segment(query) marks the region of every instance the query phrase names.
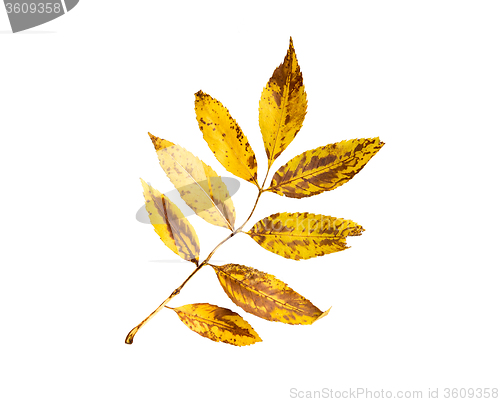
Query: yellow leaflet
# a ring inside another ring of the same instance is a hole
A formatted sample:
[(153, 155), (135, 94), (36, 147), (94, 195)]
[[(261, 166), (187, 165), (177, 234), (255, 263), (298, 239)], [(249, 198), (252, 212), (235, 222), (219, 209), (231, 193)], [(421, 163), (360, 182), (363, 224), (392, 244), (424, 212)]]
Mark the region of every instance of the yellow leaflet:
[(306, 213), (277, 213), (259, 221), (246, 233), (261, 246), (267, 250), (286, 258), (298, 260), (311, 258), (347, 249), (346, 236), (358, 236), (365, 230), (353, 221), (329, 216)]
[(268, 166), (270, 167), (278, 156), (283, 152), (296, 136), (300, 129), (305, 117), (307, 106), (307, 100), (303, 82), (302, 74), (300, 70), (293, 45), (291, 37), (288, 51), (283, 63), (276, 68), (272, 76), (263, 90), (259, 104), (259, 123), (268, 159)]
[(253, 344), (262, 340), (252, 327), (239, 315), (228, 309), (205, 303), (198, 303), (181, 306), (173, 309), (178, 315), (182, 322), (193, 331), (205, 337), (217, 342), (222, 342), (238, 346), (244, 346)]
[(177, 206), (161, 193), (146, 183), (141, 178), (146, 204), (146, 210), (148, 211), (150, 220), (156, 232), (164, 243), (169, 248), (182, 258), (197, 264), (200, 250), (199, 241), (196, 232)]
[(203, 137), (218, 160), (228, 171), (237, 176), (258, 186), (257, 179), (257, 164), (254, 152), (251, 147), (246, 137), (235, 120), (231, 116), (229, 112), (220, 102), (209, 95), (200, 91), (195, 94), (195, 111), (199, 127), (203, 134)]
[(278, 194), (293, 198), (300, 198), (312, 196), (327, 191), (335, 189), (348, 181), (361, 170), (372, 157), (385, 145), (377, 138), (348, 140), (307, 151), (293, 158), (286, 164), (278, 169), (274, 175), (270, 187), (264, 191), (271, 191)]
[(277, 321), (289, 324), (311, 324), (327, 314), (329, 310), (323, 313), (309, 301), (274, 276), (243, 265), (233, 264), (229, 264), (221, 266), (212, 265), (225, 292), (234, 303), (246, 311), (259, 317), (271, 321)]
[(214, 170), (187, 150), (169, 141), (164, 140), (149, 134), (157, 152), (160, 164), (168, 177), (179, 192), (181, 197), (196, 214), (206, 221), (214, 225), (228, 228), (233, 231), (235, 219), (235, 209), (226, 186)]

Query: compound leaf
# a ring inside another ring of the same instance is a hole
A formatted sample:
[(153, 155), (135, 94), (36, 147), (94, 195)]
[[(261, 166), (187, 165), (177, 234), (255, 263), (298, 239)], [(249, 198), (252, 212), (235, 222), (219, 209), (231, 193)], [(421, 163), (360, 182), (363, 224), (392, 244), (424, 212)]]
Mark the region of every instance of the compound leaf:
[(350, 220), (323, 215), (317, 215), (309, 213), (276, 213), (259, 221), (246, 233), (261, 246), (267, 250), (286, 258), (297, 260), (307, 259), (347, 249), (346, 236), (360, 236), (364, 230), (361, 226)]
[(203, 134), (203, 137), (219, 162), (230, 172), (235, 175), (258, 186), (257, 179), (257, 164), (254, 152), (251, 147), (245, 135), (239, 126), (222, 103), (201, 91), (195, 93), (195, 111), (199, 127)]
[(180, 307), (172, 308), (178, 315), (181, 320), (188, 328), (202, 336), (217, 342), (222, 342), (238, 346), (244, 346), (253, 344), (262, 340), (252, 327), (239, 315), (231, 310), (206, 303), (198, 303), (185, 305)]
[(268, 159), (268, 167), (272, 165), (275, 159), (287, 148), (299, 131), (305, 118), (307, 107), (307, 100), (302, 76), (293, 45), (291, 37), (289, 47), (284, 62), (277, 67), (263, 90), (259, 104), (259, 123)]
[(150, 222), (153, 226), (155, 231), (160, 237), (163, 243), (183, 259), (197, 264), (199, 255), (200, 247), (197, 235), (193, 227), (177, 206), (165, 196), (141, 179), (146, 203), (146, 209), (149, 215)]
[(358, 139), (348, 140), (307, 151), (293, 158), (277, 170), (273, 177), (270, 187), (264, 191), (269, 191), (292, 198), (300, 198), (312, 196), (327, 191), (335, 189), (353, 178), (382, 147), (384, 143), (378, 137), (369, 139)]
[(228, 228), (233, 231), (235, 219), (235, 209), (226, 186), (219, 175), (209, 166), (185, 149), (169, 141), (161, 139), (150, 134), (149, 135), (154, 145), (161, 166), (188, 206), (199, 216), (206, 221), (214, 225)]
[(270, 321), (277, 321), (289, 324), (310, 324), (327, 315), (329, 310), (323, 312), (302, 296), (296, 292), (283, 282), (272, 275), (268, 274), (247, 266), (236, 264), (227, 264), (222, 266), (211, 265), (214, 269), (221, 285), (226, 293), (233, 302), (247, 312)]

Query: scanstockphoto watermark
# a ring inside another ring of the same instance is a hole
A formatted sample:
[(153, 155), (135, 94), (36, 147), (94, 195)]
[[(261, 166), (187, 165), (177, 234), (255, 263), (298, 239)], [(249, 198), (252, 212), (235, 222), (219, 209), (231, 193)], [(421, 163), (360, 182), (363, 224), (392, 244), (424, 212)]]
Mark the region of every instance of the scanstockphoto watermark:
[(391, 399), (395, 398), (402, 399), (424, 399), (424, 391), (404, 391), (400, 390), (396, 391), (385, 390), (383, 389), (373, 390), (366, 388), (351, 388), (344, 390), (336, 390), (329, 388), (323, 388), (319, 390), (301, 390), (297, 388), (290, 388), (290, 398), (295, 399), (362, 399), (366, 398), (373, 399)]
[(324, 388), (316, 390), (305, 390), (294, 388), (290, 389), (289, 397), (293, 399), (371, 399), (411, 399), (464, 399), (474, 400), (483, 399), (499, 399), (499, 392), (498, 388), (485, 388), (481, 387), (477, 388), (470, 387), (466, 388), (429, 388), (425, 391), (419, 390), (397, 390), (373, 389), (358, 387), (360, 388), (351, 388), (344, 390), (336, 390), (329, 388)]
[[(208, 190), (208, 194), (211, 186), (209, 180), (204, 180), (191, 185), (183, 186), (177, 189), (166, 192), (163, 195), (168, 198), (172, 198), (179, 193), (181, 194), (190, 191), (192, 186), (199, 187)], [(219, 200), (223, 203), (228, 198), (232, 197), (240, 189), (240, 181), (234, 178), (226, 177), (221, 177), (228, 190), (227, 197)], [(149, 215), (144, 204), (142, 204), (138, 209), (136, 213), (136, 220), (142, 223), (147, 224), (155, 223), (160, 224), (164, 222), (160, 221), (156, 222), (151, 222)], [(195, 212), (186, 205), (180, 204), (178, 206), (185, 217), (196, 214)], [(218, 206), (212, 205), (213, 209)], [(147, 182), (150, 187), (151, 183)]]
[[(306, 213), (298, 213), (296, 214), (291, 214), (285, 219), (282, 214), (281, 219), (266, 219), (258, 223), (258, 229), (264, 232), (270, 232), (274, 233), (278, 232), (301, 231), (308, 233), (314, 232), (329, 233), (334, 233), (344, 237), (348, 235), (353, 236), (361, 234), (363, 230), (360, 226), (350, 221), (323, 215), (317, 215)], [(167, 211), (159, 211), (163, 216), (156, 216), (157, 221), (152, 221), (143, 203), (138, 209), (136, 213), (136, 220), (145, 224), (164, 224), (167, 220), (172, 223), (172, 218), (165, 219)], [(206, 190), (207, 196), (210, 194), (210, 181), (204, 180), (191, 185), (183, 186), (177, 189), (162, 194), (169, 199), (178, 194), (182, 194), (191, 192), (195, 186)], [(224, 202), (235, 194), (240, 187), (240, 182), (236, 179), (228, 177), (221, 177), (227, 188), (227, 198), (219, 198), (217, 202)], [(196, 213), (186, 205), (178, 204), (185, 218)], [(217, 204), (206, 202), (207, 210), (221, 208)], [(148, 181), (147, 185), (152, 185)]]
[(364, 230), (358, 225), (351, 221), (324, 215), (308, 213), (292, 213), (290, 214), (278, 214), (272, 215), (256, 224), (256, 227), (259, 231), (273, 233), (299, 232), (310, 233), (314, 232), (328, 234), (335, 234), (342, 237), (359, 235)]

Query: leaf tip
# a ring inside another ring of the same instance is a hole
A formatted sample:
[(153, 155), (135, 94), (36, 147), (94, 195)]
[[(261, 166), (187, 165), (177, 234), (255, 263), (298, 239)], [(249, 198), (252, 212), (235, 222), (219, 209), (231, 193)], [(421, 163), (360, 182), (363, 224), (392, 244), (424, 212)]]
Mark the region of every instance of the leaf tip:
[(148, 133), (148, 134), (151, 140), (153, 141), (158, 138), (156, 137), (149, 132)]
[(148, 134), (155, 148), (155, 151), (159, 151), (168, 147), (175, 145), (175, 144), (171, 142), (160, 138), (155, 136), (148, 132)]
[(160, 138), (153, 135), (149, 132), (148, 133), (148, 134), (155, 148), (155, 150), (159, 150), (160, 149), (159, 147), (161, 140)]
[(195, 97), (198, 98), (202, 97), (206, 95), (202, 90), (200, 90), (195, 93)]
[(378, 136), (371, 139), (375, 141), (375, 145), (378, 147), (377, 151), (381, 149), (379, 148), (381, 148), (386, 144), (380, 139)]
[(148, 191), (148, 190), (150, 186), (150, 185), (141, 178), (140, 179), (144, 192)]
[(314, 322), (315, 322), (322, 318), (326, 317), (329, 313), (332, 307), (330, 307), (330, 308), (323, 312)]

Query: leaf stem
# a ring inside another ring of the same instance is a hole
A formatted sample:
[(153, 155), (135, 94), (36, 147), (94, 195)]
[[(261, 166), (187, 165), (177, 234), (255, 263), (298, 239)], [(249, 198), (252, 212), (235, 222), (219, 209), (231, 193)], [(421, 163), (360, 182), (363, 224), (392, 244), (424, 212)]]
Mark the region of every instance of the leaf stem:
[(199, 270), (200, 270), (203, 265), (199, 265), (179, 287), (173, 291), (169, 297), (155, 310), (139, 324), (130, 331), (127, 336), (125, 340), (125, 344), (132, 344), (135, 335), (141, 327), (154, 317), (172, 298), (179, 294), (181, 290), (185, 285), (195, 274)]
[(236, 232), (232, 232), (232, 233), (219, 243), (212, 251), (207, 257), (199, 266), (199, 268), (204, 267), (202, 266), (207, 265), (208, 262), (219, 247), (232, 237), (234, 236)]
[(264, 188), (259, 188), (259, 192), (252, 210), (250, 214), (246, 220), (239, 228), (235, 230), (234, 234), (236, 234), (242, 231), (243, 228), (248, 222), (252, 216), (256, 208), (261, 195), (265, 190), (262, 189)]
[(210, 253), (204, 261), (197, 265), (196, 269), (191, 273), (179, 287), (175, 289), (167, 299), (162, 303), (147, 317), (139, 324), (130, 331), (126, 337), (125, 342), (127, 344), (132, 344), (135, 336), (139, 329), (149, 321), (173, 299), (182, 289), (187, 283), (203, 266), (207, 265), (209, 261), (212, 257), (215, 252), (227, 241), (238, 233), (242, 231), (243, 228), (252, 216), (256, 208), (261, 195), (266, 190), (263, 190), (265, 179), (262, 187), (259, 186), (259, 192), (258, 194), (252, 210), (250, 214), (246, 220), (239, 228), (235, 230), (218, 244)]
[(265, 183), (267, 179), (268, 175), (270, 171), (271, 165), (269, 165), (263, 182), (262, 187), (259, 187), (259, 190), (265, 191), (267, 190), (264, 190)]

